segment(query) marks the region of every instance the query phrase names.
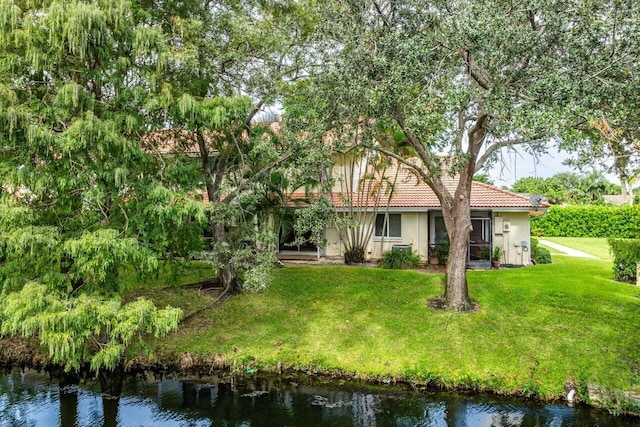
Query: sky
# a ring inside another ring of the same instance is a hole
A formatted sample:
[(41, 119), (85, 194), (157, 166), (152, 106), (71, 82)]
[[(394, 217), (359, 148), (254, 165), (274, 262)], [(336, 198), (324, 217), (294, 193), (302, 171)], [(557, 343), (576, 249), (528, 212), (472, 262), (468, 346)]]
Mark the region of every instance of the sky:
[[(515, 153), (507, 149), (503, 149), (502, 156), (504, 160), (501, 164), (499, 163), (487, 171), (481, 171), (489, 174), (496, 187), (510, 187), (519, 179), (526, 177), (535, 177), (548, 178), (558, 173), (567, 172), (581, 173), (578, 169), (563, 164), (563, 162), (571, 157), (567, 152), (560, 152), (554, 147), (550, 147), (549, 152), (550, 153), (539, 155), (537, 159), (526, 153), (521, 152)], [(619, 183), (614, 175), (604, 175), (608, 180), (614, 183)]]

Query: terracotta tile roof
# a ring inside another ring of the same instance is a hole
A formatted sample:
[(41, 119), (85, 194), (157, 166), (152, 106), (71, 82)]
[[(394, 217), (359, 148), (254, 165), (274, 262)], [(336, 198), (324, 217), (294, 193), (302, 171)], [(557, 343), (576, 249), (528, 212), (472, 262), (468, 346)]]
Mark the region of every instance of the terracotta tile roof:
[[(395, 189), (389, 205), (392, 208), (418, 208), (433, 209), (440, 208), (440, 202), (435, 194), (417, 175), (406, 168), (402, 168), (398, 173)], [(549, 207), (548, 203), (544, 203), (537, 207), (531, 204), (528, 197), (521, 195), (486, 184), (474, 181), (472, 185), (471, 198), (471, 207), (475, 209), (510, 209), (540, 211), (536, 208), (545, 209)], [(305, 203), (301, 203), (301, 199), (309, 199), (318, 197), (317, 193), (310, 194), (301, 192), (290, 193), (288, 206), (295, 207), (305, 206)], [(367, 200), (364, 193), (360, 193), (360, 199), (356, 193), (352, 198), (355, 207), (367, 205), (371, 207), (376, 203), (371, 197)], [(339, 208), (347, 206), (341, 193), (335, 192), (330, 195), (332, 204)], [(444, 177), (443, 181), (452, 194), (455, 190), (456, 178)], [(205, 190), (200, 194), (204, 202), (209, 201)], [(395, 173), (395, 168), (391, 168), (385, 175), (392, 177)], [(378, 205), (386, 207), (386, 198), (383, 198)]]
[[(199, 155), (200, 151), (195, 133), (184, 129), (176, 128), (156, 131), (145, 134), (142, 138), (142, 143), (143, 147), (147, 152), (164, 155), (169, 154), (176, 154), (178, 153), (190, 155)], [(254, 122), (253, 125), (259, 125), (267, 127), (273, 134), (278, 135), (281, 133), (281, 124), (278, 122), (268, 122), (262, 123)], [(215, 138), (224, 134), (214, 131), (205, 131), (204, 136), (205, 142), (210, 145)], [(244, 131), (243, 138), (248, 138), (248, 134)]]
[[(410, 173), (401, 173), (396, 183), (396, 188), (388, 206), (395, 208), (439, 208), (441, 205), (436, 195), (426, 184)], [(471, 208), (506, 208), (533, 209), (537, 207), (532, 205), (527, 197), (523, 196), (486, 184), (474, 181), (472, 185), (471, 198)], [(374, 206), (375, 200), (369, 200), (360, 192), (360, 200), (355, 192), (352, 199), (355, 206)], [(330, 197), (333, 204), (339, 208), (346, 206), (341, 193), (332, 193)], [(452, 178), (442, 180), (453, 194), (457, 182)], [(299, 199), (311, 196), (303, 193), (294, 193), (289, 196), (293, 199)], [(386, 197), (380, 201), (380, 206), (386, 206)], [(542, 204), (540, 208), (546, 208), (549, 204)]]

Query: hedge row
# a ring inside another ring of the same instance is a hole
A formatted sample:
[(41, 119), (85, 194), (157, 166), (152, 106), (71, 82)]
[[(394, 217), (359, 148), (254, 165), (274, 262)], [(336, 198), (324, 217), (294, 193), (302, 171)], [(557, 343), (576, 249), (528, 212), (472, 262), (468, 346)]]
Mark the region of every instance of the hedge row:
[(640, 206), (595, 206), (570, 206), (564, 207), (552, 206), (545, 215), (531, 218), (531, 229), (532, 235), (541, 236), (568, 237), (592, 237), (615, 238), (635, 238), (640, 236)]
[(609, 239), (608, 242), (613, 256), (614, 272), (614, 279), (620, 281), (635, 283), (637, 271), (637, 263), (640, 262), (640, 239)]

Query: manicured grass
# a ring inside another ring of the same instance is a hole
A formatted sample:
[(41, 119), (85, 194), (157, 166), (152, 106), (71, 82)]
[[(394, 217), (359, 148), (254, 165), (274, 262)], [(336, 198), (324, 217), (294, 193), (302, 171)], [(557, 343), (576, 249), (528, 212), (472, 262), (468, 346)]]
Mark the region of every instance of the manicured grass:
[(229, 366), (239, 368), (255, 367), (268, 369), (280, 362), (286, 367), (349, 372), (364, 378), (401, 378), (450, 386), (491, 389), (500, 393), (517, 393), (551, 399), (563, 396), (566, 381), (575, 381), (585, 396), (587, 384), (593, 383), (620, 390), (640, 390), (640, 347), (637, 343), (637, 330), (640, 323), (640, 289), (611, 281), (611, 262), (556, 256), (554, 264), (507, 270), (469, 272), (470, 294), (479, 304), (479, 311), (465, 314), (437, 311), (427, 307), (427, 300), (443, 293), (442, 276), (419, 272), (336, 266), (283, 268), (275, 271), (274, 281), (267, 293), (238, 296), (205, 313), (195, 322), (189, 322), (167, 339), (154, 343), (160, 353), (176, 356), (185, 352), (197, 353), (203, 359), (223, 358)]
[(604, 260), (611, 260), (611, 256), (609, 252), (609, 247), (606, 238), (592, 238), (584, 237), (580, 238), (572, 237), (540, 237), (541, 240), (546, 240), (569, 247), (573, 249), (579, 250), (598, 257)]
[(211, 263), (197, 262), (175, 263), (161, 262), (157, 274), (152, 277), (141, 278), (136, 275), (132, 268), (126, 272), (131, 290), (124, 295), (125, 301), (131, 301), (139, 297), (145, 297), (153, 300), (157, 307), (163, 308), (168, 305), (181, 308), (185, 316), (215, 300), (219, 292), (201, 288), (201, 286), (184, 286), (205, 280), (215, 278), (217, 272), (211, 268)]

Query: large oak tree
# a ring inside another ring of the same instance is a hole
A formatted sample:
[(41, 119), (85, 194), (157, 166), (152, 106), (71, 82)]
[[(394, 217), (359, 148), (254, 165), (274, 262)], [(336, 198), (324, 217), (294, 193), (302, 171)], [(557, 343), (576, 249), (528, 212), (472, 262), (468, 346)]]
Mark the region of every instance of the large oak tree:
[[(466, 280), (468, 237), (471, 231), (470, 192), (474, 174), (496, 158), (502, 148), (517, 146), (530, 151), (543, 152), (548, 141), (570, 136), (584, 118), (585, 101), (596, 94), (607, 97), (602, 87), (615, 91), (618, 75), (609, 73), (610, 66), (634, 68), (633, 41), (639, 25), (633, 19), (637, 6), (632, 2), (616, 2), (616, 8), (595, 1), (541, 0), (528, 2), (420, 1), (332, 0), (322, 4), (323, 25), (317, 29), (332, 42), (325, 69), (319, 74), (305, 97), (326, 129), (357, 129), (383, 121), (401, 131), (413, 152), (411, 156), (399, 155), (399, 147), (370, 143), (371, 147), (397, 159), (415, 170), (439, 198), (451, 245), (444, 297), (448, 308), (463, 311), (471, 309)], [(624, 34), (616, 33), (615, 20), (625, 19)]]

